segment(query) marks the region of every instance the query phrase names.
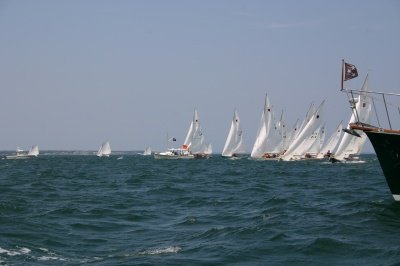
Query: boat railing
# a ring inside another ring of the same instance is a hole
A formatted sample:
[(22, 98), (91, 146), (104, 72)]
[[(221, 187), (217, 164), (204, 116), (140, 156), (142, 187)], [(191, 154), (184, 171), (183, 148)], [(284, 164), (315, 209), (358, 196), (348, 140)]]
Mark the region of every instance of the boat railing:
[[(393, 108), (400, 118), (400, 109), (399, 104), (396, 105), (388, 101), (388, 99), (396, 98), (400, 101), (400, 94), (396, 93), (381, 92), (373, 91), (365, 91), (349, 89), (347, 90), (343, 90), (343, 92), (346, 92), (351, 95), (351, 99), (356, 99), (353, 95), (368, 94), (370, 98), (377, 122), (378, 127), (382, 129), (381, 121), (379, 118), (380, 116), (378, 112), (376, 101), (382, 101), (384, 109), (383, 112), (387, 119), (388, 129), (393, 130), (393, 122), (392, 118), (394, 117)], [(355, 115), (358, 121), (356, 122), (360, 122), (358, 118), (358, 114)], [(353, 105), (356, 103), (352, 102), (351, 105)], [(390, 110), (393, 112), (390, 114)], [(392, 109), (389, 108), (392, 107)]]

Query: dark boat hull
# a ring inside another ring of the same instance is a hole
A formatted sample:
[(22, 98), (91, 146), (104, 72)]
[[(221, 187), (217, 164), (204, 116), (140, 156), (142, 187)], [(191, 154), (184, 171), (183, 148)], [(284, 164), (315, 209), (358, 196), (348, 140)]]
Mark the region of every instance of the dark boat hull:
[(373, 146), (376, 153), (385, 177), (388, 185), (395, 200), (400, 202), (400, 134), (396, 133), (378, 132), (372, 132), (365, 131)]

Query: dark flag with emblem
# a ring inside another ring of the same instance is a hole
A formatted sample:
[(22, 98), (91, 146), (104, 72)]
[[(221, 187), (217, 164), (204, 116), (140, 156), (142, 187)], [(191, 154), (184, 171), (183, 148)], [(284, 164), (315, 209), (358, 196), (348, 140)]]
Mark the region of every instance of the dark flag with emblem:
[(342, 60), (342, 77), (341, 90), (343, 90), (343, 82), (357, 77), (358, 75), (357, 69), (354, 65), (344, 62), (344, 60)]
[(168, 139), (168, 142), (176, 142), (177, 141), (175, 137), (171, 137), (173, 138)]
[(344, 81), (346, 81), (350, 79), (354, 78), (358, 76), (357, 68), (353, 65), (351, 64), (345, 63), (345, 74)]

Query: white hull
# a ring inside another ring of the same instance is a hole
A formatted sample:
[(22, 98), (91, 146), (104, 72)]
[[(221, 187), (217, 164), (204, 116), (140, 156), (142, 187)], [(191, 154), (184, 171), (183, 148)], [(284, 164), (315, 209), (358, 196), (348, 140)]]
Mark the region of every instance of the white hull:
[(246, 158), (248, 157), (247, 154), (235, 154), (237, 155), (225, 156), (227, 155), (222, 155), (223, 158), (234, 160)]
[(279, 161), (281, 160), (280, 157), (272, 158), (264, 158), (266, 157), (256, 158), (252, 157), (250, 158), (256, 161)]
[(30, 155), (26, 154), (24, 155), (12, 155), (6, 156), (6, 159), (22, 159), (35, 158), (38, 156), (34, 155)]
[(159, 153), (155, 153), (154, 156), (155, 159), (193, 159), (195, 158), (194, 155), (190, 154), (191, 155), (183, 155), (167, 154)]
[(108, 157), (111, 155), (107, 154), (99, 154), (96, 156), (101, 157)]

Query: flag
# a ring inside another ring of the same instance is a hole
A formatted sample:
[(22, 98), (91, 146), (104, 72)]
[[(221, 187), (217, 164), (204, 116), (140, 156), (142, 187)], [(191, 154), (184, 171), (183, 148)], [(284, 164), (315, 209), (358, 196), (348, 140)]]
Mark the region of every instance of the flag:
[(344, 69), (345, 73), (344, 77), (344, 81), (346, 81), (350, 79), (354, 78), (358, 76), (357, 68), (353, 65), (352, 64), (344, 63)]
[(170, 142), (176, 142), (176, 138), (175, 137), (173, 137), (167, 140)]
[(358, 75), (357, 69), (354, 65), (347, 63), (343, 60), (342, 61), (342, 77), (341, 86), (341, 90), (343, 90), (343, 85), (344, 81), (346, 81), (350, 79), (356, 78)]

